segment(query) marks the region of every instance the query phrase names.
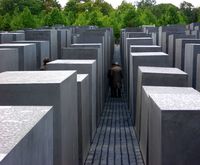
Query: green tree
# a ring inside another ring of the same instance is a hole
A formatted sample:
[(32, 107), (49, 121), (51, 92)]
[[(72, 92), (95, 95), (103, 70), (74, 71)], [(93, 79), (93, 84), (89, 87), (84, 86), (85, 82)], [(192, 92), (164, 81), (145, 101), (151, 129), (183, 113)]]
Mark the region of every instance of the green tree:
[(194, 7), (191, 3), (184, 1), (180, 4), (180, 9), (186, 17), (187, 21), (186, 19), (187, 23), (190, 23), (196, 21), (195, 18), (195, 13), (193, 11)]
[(140, 22), (136, 8), (130, 3), (126, 3), (124, 0), (121, 5), (118, 8), (119, 15), (121, 18), (122, 23), (121, 24), (123, 28), (128, 27), (135, 27), (140, 25), (141, 24)]
[(67, 21), (69, 25), (73, 25), (75, 22), (79, 14), (78, 13), (78, 8), (77, 1), (75, 0), (69, 0), (69, 1), (66, 5), (64, 9), (64, 13), (67, 18)]
[(51, 12), (47, 14), (44, 21), (45, 21), (45, 25), (51, 26), (60, 24), (62, 25), (66, 25), (67, 21), (66, 23), (66, 19), (62, 11), (57, 8), (53, 8)]

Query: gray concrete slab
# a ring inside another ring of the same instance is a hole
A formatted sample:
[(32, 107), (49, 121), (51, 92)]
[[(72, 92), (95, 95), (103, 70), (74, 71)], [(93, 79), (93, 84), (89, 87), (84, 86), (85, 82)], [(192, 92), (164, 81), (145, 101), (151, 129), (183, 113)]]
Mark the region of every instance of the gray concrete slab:
[(170, 32), (172, 31), (168, 31), (166, 32), (162, 32), (162, 41), (161, 39), (162, 50), (163, 52), (168, 53), (168, 49), (169, 39), (169, 35), (174, 34), (176, 34), (185, 35), (185, 31), (179, 32), (180, 31), (174, 32), (175, 31)]
[(129, 78), (129, 108), (131, 112), (133, 120), (134, 125), (135, 123), (135, 118), (136, 102), (137, 84), (138, 70), (138, 66), (154, 66), (165, 67), (169, 66), (168, 56), (166, 53), (160, 52), (138, 52), (134, 53), (131, 53), (130, 63)]
[(189, 24), (189, 29), (191, 30), (195, 30), (196, 25), (197, 26), (200, 26), (200, 23), (196, 22), (194, 23)]
[(158, 45), (163, 47), (162, 41), (163, 35), (162, 36), (163, 32), (169, 32), (174, 33), (172, 32), (177, 33), (177, 32), (182, 33), (180, 32), (184, 33), (186, 29), (187, 28), (183, 25), (170, 25), (168, 26), (160, 26), (158, 30), (159, 32), (159, 41)]
[(82, 60), (80, 59), (91, 60), (96, 60), (97, 70), (96, 69), (97, 83), (97, 101), (98, 99), (97, 106), (97, 124), (100, 120), (100, 118), (99, 118), (103, 110), (102, 101), (103, 97), (103, 93), (102, 82), (101, 84), (103, 77), (103, 63), (102, 56), (99, 56), (98, 49), (96, 48), (91, 48), (83, 47), (78, 49), (74, 47), (69, 47), (71, 48), (63, 48), (62, 51), (62, 59), (77, 59)]
[(185, 45), (188, 43), (200, 43), (200, 39), (176, 39), (176, 44), (175, 59), (175, 67), (180, 68), (178, 69), (184, 70), (185, 58)]
[(16, 33), (12, 32), (9, 33), (13, 35), (13, 41), (16, 41), (25, 40), (25, 33), (21, 33), (17, 32)]
[(189, 82), (189, 86), (195, 88), (196, 88), (196, 83), (197, 61), (197, 56), (200, 52), (200, 44), (186, 44), (185, 47), (185, 58), (184, 71), (188, 73)]
[(136, 97), (137, 95), (136, 102), (136, 122), (135, 126), (136, 132), (137, 137), (140, 144), (140, 148), (142, 153), (145, 164), (147, 164), (148, 152), (147, 148), (148, 144), (148, 117), (147, 112), (146, 110), (141, 108), (145, 102), (144, 101), (142, 97), (142, 86), (162, 86), (183, 87), (188, 87), (188, 77), (187, 73), (184, 72), (179, 69), (175, 68), (159, 67), (139, 67), (138, 69), (137, 90)]
[(97, 120), (96, 122), (97, 114), (97, 101), (98, 103), (97, 96), (97, 85), (96, 68), (97, 70), (96, 61), (94, 60), (56, 60), (47, 64), (47, 70), (76, 70), (78, 74), (89, 74), (89, 97), (89, 110), (90, 120), (89, 118), (90, 124), (90, 135), (91, 143), (95, 134), (97, 125)]
[(50, 56), (51, 60), (54, 60), (58, 58), (58, 54), (57, 53), (58, 49), (57, 44), (58, 41), (57, 36), (57, 31), (53, 29), (42, 29), (44, 30), (40, 29), (42, 30), (29, 30), (25, 31), (25, 39), (28, 40), (45, 40), (49, 41), (50, 51)]
[(15, 41), (15, 43), (34, 43), (36, 46), (36, 52), (37, 60), (36, 62), (37, 70), (39, 70), (43, 64), (43, 60), (46, 58), (50, 58), (50, 52), (49, 45), (49, 41), (38, 41), (31, 40), (27, 41)]
[(200, 37), (200, 31), (198, 30), (194, 30), (190, 32), (192, 33), (191, 34), (195, 36), (196, 39), (199, 39)]
[[(125, 80), (129, 79), (128, 70), (129, 72), (130, 65), (129, 67), (130, 55), (130, 46), (133, 45), (151, 45), (153, 44), (152, 39), (153, 38), (147, 37), (143, 38), (126, 38), (125, 42), (124, 57), (123, 62), (124, 60), (124, 74)], [(126, 82), (126, 87), (128, 87), (128, 82)]]
[(161, 47), (156, 45), (131, 45), (130, 48), (130, 52), (161, 52)]
[(19, 72), (5, 72), (0, 74), (0, 105), (35, 105), (54, 106), (53, 121), (53, 132), (54, 136), (53, 143), (53, 150), (54, 158), (53, 156), (54, 165), (61, 164), (61, 165), (72, 164), (78, 165), (78, 124), (77, 117), (78, 113), (77, 106), (77, 76), (75, 71), (23, 71)]
[(198, 54), (197, 57), (197, 62), (196, 66), (197, 64), (196, 78), (196, 88), (199, 92), (200, 90), (200, 54)]
[(142, 32), (127, 32), (126, 34), (126, 38), (133, 38), (146, 37), (150, 37), (150, 34), (149, 34)]
[(20, 71), (27, 70), (36, 70), (36, 45), (34, 44), (30, 44), (26, 43), (28, 44), (19, 43), (21, 44), (17, 43), (8, 43), (4, 44), (0, 44), (0, 48), (17, 48), (18, 50), (19, 59), (18, 60), (19, 64), (17, 65), (19, 65), (19, 69)]
[(79, 163), (80, 165), (84, 165), (84, 163), (87, 157), (88, 151), (89, 153), (90, 143), (90, 113), (89, 108), (90, 100), (88, 99), (89, 97), (89, 75), (87, 74), (78, 74), (77, 76), (77, 80), (78, 98), (78, 132), (79, 150)]
[(28, 165), (26, 164), (33, 165), (53, 165), (53, 107), (25, 106), (0, 106), (0, 135), (1, 133), (0, 140), (0, 164), (3, 165)]
[(76, 44), (72, 44), (71, 47), (82, 48), (82, 47), (85, 48), (98, 48), (98, 56), (102, 56), (103, 63), (102, 66), (102, 89), (103, 89), (105, 90), (101, 92), (103, 92), (102, 95), (103, 99), (101, 101), (103, 102), (101, 103), (104, 108), (105, 97), (106, 99), (108, 88), (107, 72), (108, 71), (104, 68), (106, 68), (105, 63), (103, 57), (103, 48), (101, 43), (74, 43)]
[(18, 62), (19, 58), (18, 49), (12, 48), (14, 49), (6, 48), (0, 48), (0, 72), (9, 71), (18, 71), (19, 69), (19, 60)]
[(13, 35), (7, 32), (3, 32), (1, 33), (0, 34), (0, 41), (1, 45), (3, 43), (8, 43), (13, 41)]
[(57, 30), (57, 56), (58, 54), (57, 58), (60, 59), (61, 59), (62, 49), (62, 48), (66, 47), (66, 43), (67, 45), (66, 40), (66, 30), (62, 29), (58, 29), (60, 30)]
[(170, 66), (173, 67), (175, 66), (175, 60), (176, 44), (176, 39), (187, 38), (191, 38), (189, 39), (193, 38), (194, 40), (195, 36), (191, 35), (187, 35), (179, 33), (175, 33), (177, 34), (173, 34), (169, 35), (168, 40), (169, 40), (168, 45), (168, 55), (169, 53)]
[[(198, 164), (200, 160), (199, 159), (199, 154), (198, 154), (200, 150), (198, 145), (199, 143), (199, 138), (193, 138), (198, 137), (199, 133), (199, 127), (198, 129), (200, 123), (199, 119), (200, 101), (200, 96), (199, 92), (193, 89), (189, 88), (181, 88), (177, 89), (172, 87), (168, 87), (163, 93), (159, 93), (149, 94), (150, 98), (149, 100), (151, 109), (149, 112), (149, 165), (172, 164), (186, 164), (186, 162), (190, 162), (192, 164)], [(187, 147), (187, 152), (185, 151)], [(161, 89), (157, 89), (158, 91)]]

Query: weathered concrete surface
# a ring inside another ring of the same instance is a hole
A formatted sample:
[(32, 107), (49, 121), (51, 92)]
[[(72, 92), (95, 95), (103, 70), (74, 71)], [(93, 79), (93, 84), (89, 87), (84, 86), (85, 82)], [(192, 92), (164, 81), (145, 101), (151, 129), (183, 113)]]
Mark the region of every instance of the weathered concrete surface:
[(59, 164), (63, 165), (70, 164), (78, 165), (78, 123), (77, 118), (78, 114), (77, 105), (77, 76), (75, 71), (23, 71), (21, 72), (5, 72), (0, 74), (0, 105), (35, 105), (54, 106), (54, 117), (53, 121), (54, 133), (53, 151), (54, 156), (53, 160), (55, 165)]
[(45, 58), (50, 58), (50, 52), (49, 45), (49, 41), (38, 41), (31, 40), (27, 41), (15, 41), (15, 43), (34, 43), (36, 46), (36, 52), (37, 60), (36, 62), (37, 68), (38, 71), (40, 68), (43, 64), (44, 57)]
[(25, 106), (0, 106), (0, 135), (1, 133), (0, 140), (0, 164), (3, 165), (53, 165), (53, 107)]
[(176, 39), (176, 45), (175, 60), (175, 66), (180, 69), (183, 70), (184, 70), (185, 58), (185, 45), (188, 43), (200, 43), (200, 39)]
[(185, 70), (188, 74), (189, 80), (189, 86), (195, 88), (196, 88), (196, 81), (197, 65), (197, 56), (200, 52), (200, 44), (186, 44), (185, 47), (185, 57), (184, 72)]
[(10, 43), (6, 44), (0, 44), (0, 48), (17, 48), (18, 50), (19, 60), (18, 58), (19, 65), (18, 63), (19, 67), (20, 72), (21, 71), (26, 70), (24, 71), (29, 70), (36, 70), (36, 46), (35, 44), (31, 44), (15, 43)]
[(94, 60), (56, 60), (47, 64), (47, 70), (76, 70), (78, 74), (89, 74), (89, 111), (90, 119), (89, 117), (90, 125), (90, 131), (91, 143), (95, 134), (97, 125), (97, 120), (96, 122), (97, 116), (97, 95), (96, 90), (97, 92), (97, 88), (96, 65), (96, 61)]
[(19, 69), (19, 60), (18, 62), (19, 58), (18, 49), (12, 48), (0, 48), (0, 72), (9, 71), (18, 71)]
[(138, 66), (156, 66), (165, 67), (169, 66), (168, 55), (162, 52), (134, 52), (136, 53), (131, 53), (130, 61), (129, 80), (129, 88), (128, 88), (130, 92), (129, 93), (129, 108), (131, 112), (133, 119), (133, 123), (135, 123), (135, 119), (136, 101), (137, 83), (138, 70)]
[(184, 72), (179, 69), (175, 68), (159, 67), (140, 67), (139, 65), (138, 72), (137, 90), (136, 113), (136, 126), (135, 124), (136, 134), (140, 144), (140, 148), (142, 153), (145, 164), (147, 164), (147, 155), (148, 151), (147, 149), (148, 139), (147, 141), (148, 135), (148, 114), (146, 110), (141, 108), (145, 102), (144, 101), (142, 97), (142, 86), (164, 86), (183, 87), (187, 87), (188, 85), (188, 77), (187, 73)]
[(57, 36), (57, 31), (54, 29), (42, 29), (40, 30), (29, 30), (25, 31), (25, 39), (28, 40), (45, 40), (49, 41), (50, 55), (51, 60), (54, 60), (58, 58), (58, 52), (57, 54), (58, 49), (57, 44), (58, 41)]
[(77, 76), (77, 80), (78, 98), (78, 133), (79, 151), (79, 163), (80, 165), (84, 165), (90, 146), (90, 113), (89, 108), (90, 104), (89, 93), (89, 75), (87, 74), (78, 74)]
[[(200, 160), (198, 154), (200, 150), (198, 145), (199, 143), (199, 139), (193, 137), (198, 137), (199, 133), (199, 127), (198, 129), (200, 123), (199, 119), (200, 101), (200, 94), (195, 90), (191, 88), (183, 88), (167, 87), (163, 89), (164, 90), (155, 87), (153, 88), (159, 92), (149, 92), (150, 102), (149, 100), (151, 109), (149, 112), (149, 165), (172, 164), (187, 164), (188, 161), (192, 164), (198, 164)], [(185, 151), (187, 147), (187, 152)]]
[(96, 74), (97, 76), (97, 101), (98, 99), (97, 106), (97, 122), (101, 121), (100, 120), (99, 116), (100, 116), (103, 110), (102, 101), (103, 97), (103, 93), (104, 89), (103, 90), (102, 85), (103, 71), (103, 63), (102, 56), (100, 56), (98, 52), (98, 48), (91, 48), (83, 47), (78, 49), (75, 47), (72, 47), (68, 48), (63, 48), (62, 51), (62, 59), (84, 59), (96, 60), (97, 66)]
[(168, 50), (170, 65), (171, 67), (175, 67), (175, 60), (176, 44), (176, 39), (185, 38), (194, 38), (196, 37), (192, 35), (188, 35), (177, 33), (178, 34), (173, 34), (169, 35)]

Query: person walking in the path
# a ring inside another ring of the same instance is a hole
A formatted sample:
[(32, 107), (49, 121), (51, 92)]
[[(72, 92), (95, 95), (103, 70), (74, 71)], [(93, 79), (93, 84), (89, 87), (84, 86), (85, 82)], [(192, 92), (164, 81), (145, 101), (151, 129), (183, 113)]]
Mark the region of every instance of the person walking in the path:
[(111, 97), (121, 97), (122, 81), (123, 76), (122, 72), (122, 68), (121, 67), (118, 63), (115, 63), (111, 65), (113, 66), (109, 69), (108, 73), (109, 85), (111, 88)]
[(48, 58), (44, 58), (43, 63), (43, 64), (40, 69), (41, 70), (46, 70), (46, 66), (49, 61), (50, 63), (50, 59)]

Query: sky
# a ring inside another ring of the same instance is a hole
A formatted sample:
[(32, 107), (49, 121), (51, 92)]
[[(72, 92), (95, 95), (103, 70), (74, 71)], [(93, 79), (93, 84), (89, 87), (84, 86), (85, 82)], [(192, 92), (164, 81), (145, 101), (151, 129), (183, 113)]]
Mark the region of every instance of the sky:
[[(177, 6), (178, 7), (180, 6), (180, 2), (181, 4), (184, 0), (156, 0), (157, 4), (164, 3), (171, 3)], [(115, 8), (121, 4), (122, 0), (104, 0), (109, 3)], [(200, 0), (185, 0), (186, 1), (193, 4), (195, 7), (200, 7)], [(62, 5), (60, 6), (64, 7), (68, 0), (58, 0), (58, 2)], [(129, 2), (134, 4), (135, 0), (126, 0), (126, 2)]]

